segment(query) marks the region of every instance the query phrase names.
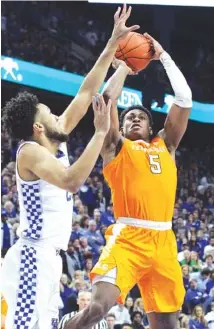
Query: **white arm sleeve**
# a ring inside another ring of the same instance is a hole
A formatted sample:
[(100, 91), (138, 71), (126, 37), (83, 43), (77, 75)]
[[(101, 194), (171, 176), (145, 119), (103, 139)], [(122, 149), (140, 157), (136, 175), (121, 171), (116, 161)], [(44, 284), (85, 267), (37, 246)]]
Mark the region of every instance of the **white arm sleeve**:
[(175, 95), (174, 103), (179, 106), (183, 108), (191, 108), (192, 106), (192, 93), (190, 87), (189, 87), (185, 78), (182, 73), (176, 65), (169, 54), (165, 51), (160, 55), (160, 60), (163, 65), (165, 69), (169, 79)]

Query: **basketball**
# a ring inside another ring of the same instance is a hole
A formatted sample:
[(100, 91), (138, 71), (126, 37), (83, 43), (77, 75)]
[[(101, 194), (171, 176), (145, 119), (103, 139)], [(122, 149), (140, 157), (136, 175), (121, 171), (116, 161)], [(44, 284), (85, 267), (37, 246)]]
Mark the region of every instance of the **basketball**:
[(144, 36), (141, 34), (134, 32), (130, 32), (125, 39), (121, 40), (115, 55), (116, 58), (125, 61), (126, 63), (133, 71), (138, 72), (147, 67), (151, 60), (154, 54), (150, 41)]

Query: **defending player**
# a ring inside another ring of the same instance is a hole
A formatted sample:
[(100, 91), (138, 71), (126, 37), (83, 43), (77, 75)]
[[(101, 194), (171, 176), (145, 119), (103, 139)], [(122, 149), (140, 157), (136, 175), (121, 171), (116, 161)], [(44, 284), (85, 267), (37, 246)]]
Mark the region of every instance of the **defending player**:
[(93, 68), (84, 81), (77, 95), (65, 111), (60, 117), (53, 115), (47, 106), (38, 102), (37, 96), (27, 93), (22, 93), (7, 103), (3, 112), (3, 121), (12, 138), (23, 140), (17, 152), (17, 164), (16, 169), (17, 185), (20, 207), (20, 239), (8, 252), (4, 260), (2, 271), (2, 291), (8, 305), (8, 311), (6, 319), (6, 329), (22, 329), (35, 328), (44, 329), (57, 328), (58, 322), (58, 311), (59, 283), (61, 275), (61, 259), (58, 254), (60, 249), (66, 250), (71, 231), (73, 202), (72, 193), (77, 191), (87, 178), (93, 168), (101, 150), (105, 137), (110, 125), (110, 109), (111, 101), (106, 105), (101, 96), (93, 101), (95, 117), (95, 133), (87, 147), (75, 164), (69, 166), (66, 147), (65, 143), (69, 134), (85, 114), (91, 102), (92, 97), (98, 92), (105, 78), (108, 69), (112, 61), (120, 39), (126, 36), (129, 31), (135, 30), (139, 26), (126, 27), (125, 24), (131, 12), (131, 6), (127, 11), (125, 5), (121, 14), (119, 7), (115, 15), (115, 23), (112, 35), (106, 47)]
[(104, 316), (117, 300), (123, 303), (129, 290), (137, 283), (141, 292), (145, 309), (148, 314), (151, 329), (177, 329), (177, 312), (183, 303), (184, 295), (184, 290), (181, 271), (177, 258), (177, 248), (174, 234), (171, 229), (177, 181), (177, 174), (175, 162), (175, 151), (186, 129), (192, 102), (191, 91), (183, 75), (169, 55), (163, 49), (160, 44), (146, 33), (145, 35), (153, 44), (155, 51), (154, 59), (161, 61), (165, 69), (175, 94), (174, 102), (167, 116), (163, 129), (153, 138), (152, 119), (150, 112), (142, 106), (132, 106), (121, 113), (120, 122), (120, 128), (116, 105), (122, 89), (123, 84), (130, 70), (123, 61), (107, 84), (104, 94), (112, 100), (111, 127), (106, 139), (101, 153), (104, 161), (104, 175), (111, 189), (115, 216), (117, 223), (109, 227), (106, 232), (106, 245), (98, 262), (90, 273), (93, 284), (93, 294), (90, 306), (68, 323), (66, 329), (89, 329)]

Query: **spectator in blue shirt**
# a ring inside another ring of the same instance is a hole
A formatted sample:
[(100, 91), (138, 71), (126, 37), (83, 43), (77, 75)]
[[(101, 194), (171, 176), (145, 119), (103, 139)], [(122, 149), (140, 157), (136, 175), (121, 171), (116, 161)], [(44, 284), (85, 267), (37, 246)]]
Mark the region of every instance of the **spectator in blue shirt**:
[(197, 280), (193, 279), (191, 280), (190, 281), (190, 287), (187, 291), (185, 298), (185, 304), (187, 307), (191, 314), (195, 306), (202, 303), (203, 301), (203, 296), (202, 292), (198, 289), (197, 284)]
[(204, 254), (204, 250), (205, 246), (207, 246), (209, 244), (208, 240), (204, 238), (203, 232), (202, 230), (198, 230), (197, 235), (197, 244), (198, 244), (200, 248), (199, 252), (199, 256), (202, 260), (202, 258)]
[(214, 288), (214, 270), (212, 270), (210, 276), (210, 278), (206, 284), (206, 293), (209, 295), (212, 288)]
[(193, 317), (189, 322), (189, 329), (208, 329), (207, 322), (204, 317), (204, 313), (202, 307), (199, 305), (195, 307), (193, 313)]
[(72, 231), (71, 235), (70, 240), (79, 239), (81, 236), (81, 230), (80, 225), (78, 221), (75, 221), (72, 226)]
[(103, 246), (103, 238), (100, 233), (100, 232), (97, 231), (97, 226), (95, 221), (94, 220), (90, 220), (89, 223), (89, 227), (87, 231), (86, 230), (84, 237), (85, 235), (88, 239), (88, 242), (89, 246), (93, 249), (95, 253), (99, 255), (99, 249), (102, 244)]
[(101, 218), (101, 224), (106, 226), (107, 227), (115, 223), (115, 220), (113, 212), (113, 206), (111, 203), (107, 208), (106, 212), (103, 212)]
[(207, 268), (203, 268), (205, 269), (202, 269), (198, 277), (197, 276), (198, 288), (199, 290), (204, 293), (206, 290), (206, 285), (209, 279), (210, 275), (210, 270)]
[(189, 288), (190, 286), (189, 279), (190, 281), (189, 271), (190, 273), (189, 267), (188, 265), (184, 265), (182, 266), (183, 282), (186, 292)]
[(2, 253), (6, 253), (6, 252), (11, 246), (13, 242), (12, 239), (12, 228), (11, 224), (6, 221), (8, 221), (8, 217), (7, 212), (6, 210), (2, 208), (1, 213), (1, 249), (5, 251)]

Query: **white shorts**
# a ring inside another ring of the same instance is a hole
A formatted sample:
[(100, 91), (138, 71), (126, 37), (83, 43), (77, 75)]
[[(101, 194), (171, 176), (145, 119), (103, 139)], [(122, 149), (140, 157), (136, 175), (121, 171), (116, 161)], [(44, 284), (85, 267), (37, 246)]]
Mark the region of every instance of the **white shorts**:
[(58, 255), (55, 249), (49, 246), (40, 246), (27, 242), (20, 239), (15, 245), (10, 248), (4, 259), (1, 273), (2, 281), (2, 293), (8, 305), (8, 310), (6, 318), (6, 329), (57, 329), (58, 325), (59, 290), (59, 284), (62, 271), (62, 263), (60, 255)]

